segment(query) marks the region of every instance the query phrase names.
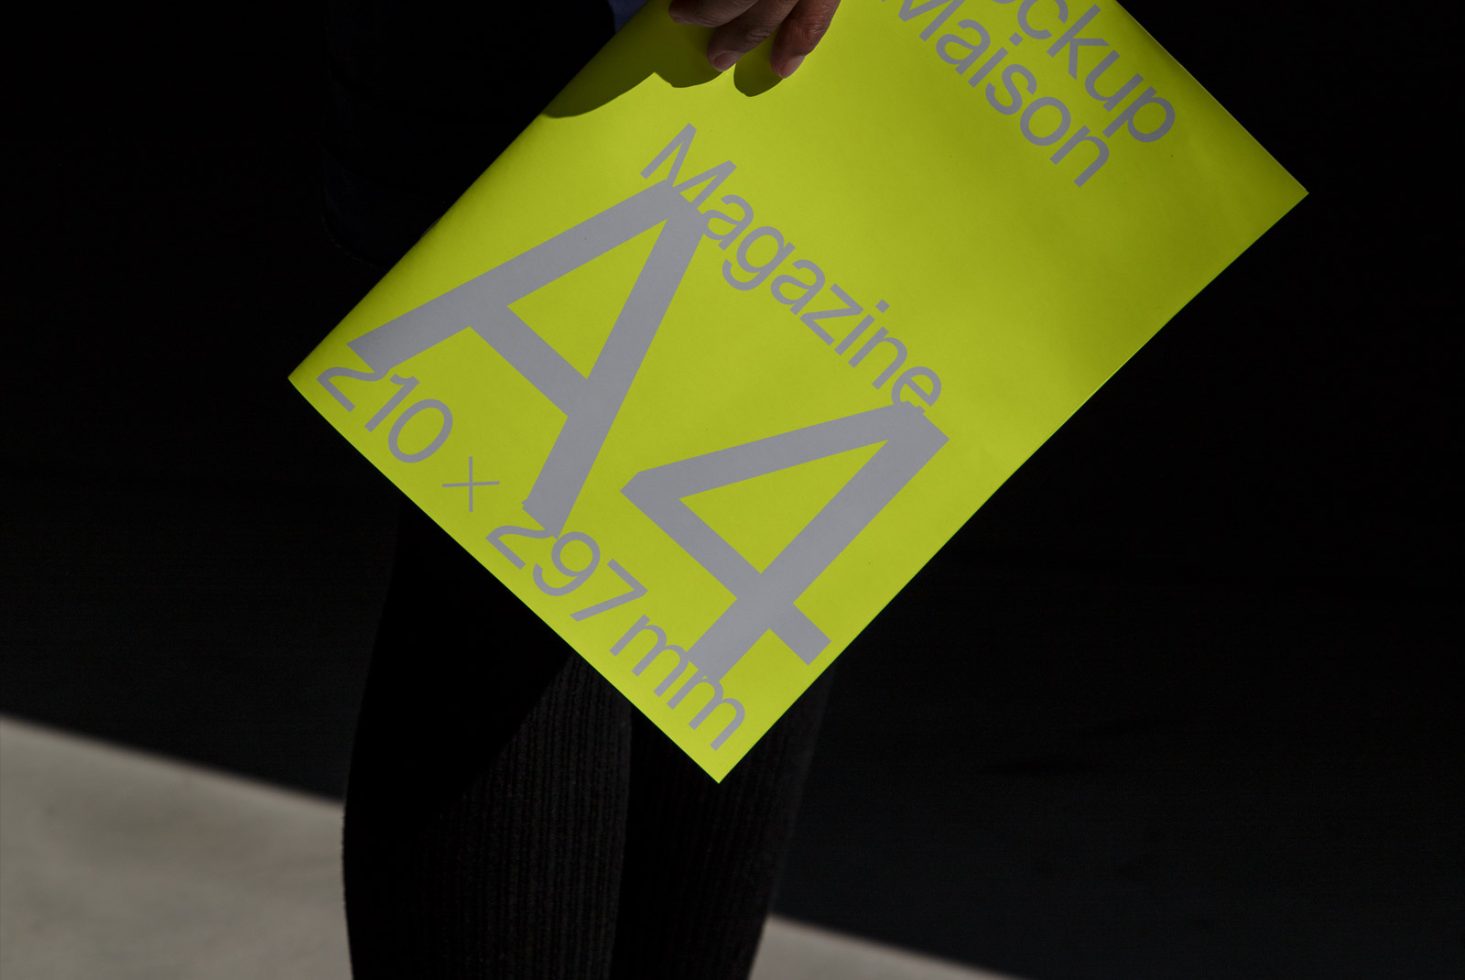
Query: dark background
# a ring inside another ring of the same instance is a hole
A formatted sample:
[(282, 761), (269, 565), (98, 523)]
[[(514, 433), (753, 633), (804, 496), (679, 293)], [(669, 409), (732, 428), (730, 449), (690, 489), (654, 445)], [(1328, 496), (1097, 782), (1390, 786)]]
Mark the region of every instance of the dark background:
[[(1411, 6), (1395, 20), (1372, 5), (1194, 5), (1135, 0), (1127, 7), (1312, 193), (1198, 297), (1000, 491), (845, 656), (777, 908), (800, 918), (1029, 977), (1458, 977), (1465, 974), (1465, 848), (1462, 843), (1460, 423), (1459, 258), (1459, 79), (1434, 41), (1459, 34), (1456, 6)], [(397, 494), (299, 400), (284, 377), (376, 278), (324, 235), (317, 184), (321, 33), (316, 9), (269, 2), (200, 16), (196, 8), (59, 12), (38, 31), (12, 34), (6, 84), (6, 326), (0, 710), (336, 798), (342, 793), (357, 703), (388, 569)], [(507, 58), (505, 38), (485, 38), (486, 57)]]

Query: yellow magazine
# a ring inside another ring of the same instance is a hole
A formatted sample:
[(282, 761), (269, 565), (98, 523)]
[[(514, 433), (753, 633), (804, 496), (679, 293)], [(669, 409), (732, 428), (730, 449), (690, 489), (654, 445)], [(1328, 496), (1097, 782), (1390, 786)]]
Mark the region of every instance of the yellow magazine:
[(336, 429), (718, 781), (1002, 483), (1184, 304), (1303, 196), (1304, 190), (1118, 4), (1025, 0), (846, 0), (822, 46), (791, 79), (779, 81), (756, 52), (720, 76), (705, 61), (706, 32), (674, 24), (656, 1), (621, 32), (298, 367), (290, 381)]

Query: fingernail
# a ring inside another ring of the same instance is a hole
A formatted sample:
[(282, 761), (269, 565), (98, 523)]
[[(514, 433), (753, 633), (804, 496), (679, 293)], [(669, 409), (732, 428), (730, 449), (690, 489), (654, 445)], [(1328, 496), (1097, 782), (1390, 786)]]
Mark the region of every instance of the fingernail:
[(779, 73), (781, 77), (787, 78), (795, 72), (803, 62), (805, 57), (803, 54), (789, 59), (785, 63), (783, 70)]
[(668, 9), (669, 16), (675, 22), (683, 24), (688, 23), (686, 12), (686, 3), (681, 0), (673, 0)]
[(726, 51), (722, 51), (709, 55), (709, 60), (713, 67), (720, 72), (726, 71), (737, 61), (739, 56), (736, 52)]

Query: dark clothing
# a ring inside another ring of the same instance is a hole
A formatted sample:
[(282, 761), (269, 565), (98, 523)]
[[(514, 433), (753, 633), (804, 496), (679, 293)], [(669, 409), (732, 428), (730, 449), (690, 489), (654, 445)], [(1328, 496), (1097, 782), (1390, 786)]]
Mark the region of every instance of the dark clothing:
[(334, 238), (347, 249), (381, 268), (390, 266), (550, 101), (612, 35), (612, 14), (604, 0), (558, 0), (554, 3), (495, 3), (484, 0), (327, 0), (327, 90), (322, 131), (326, 220)]
[[(353, 972), (358, 979), (503, 978), (705, 980), (747, 977), (772, 897), (827, 694), (829, 675), (819, 680), (721, 784), (715, 783), (415, 506), (404, 504), (391, 587), (361, 707), (347, 793), (344, 830), (345, 899)], [(349, 251), (383, 269), (396, 260), (610, 35), (611, 19), (603, 0), (548, 5), (382, 1), (329, 6), (330, 95), (323, 135), (326, 217), (333, 236)], [(535, 657), (504, 655), (528, 647)]]
[[(462, 549), (414, 509), (404, 515), (392, 585), (361, 710), (345, 809), (345, 889), (353, 970), (356, 978), (513, 978), (717, 980), (748, 976), (810, 760), (831, 674), (826, 673), (720, 785), (715, 783)], [(507, 648), (528, 644), (540, 653), (532, 658), (502, 656)]]

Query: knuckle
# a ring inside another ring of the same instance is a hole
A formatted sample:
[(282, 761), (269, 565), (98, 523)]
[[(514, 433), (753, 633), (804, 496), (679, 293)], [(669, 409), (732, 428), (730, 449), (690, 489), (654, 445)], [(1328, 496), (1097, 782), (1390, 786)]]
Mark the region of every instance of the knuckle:
[(691, 0), (678, 9), (678, 14), (687, 22), (698, 26), (709, 27), (718, 26), (726, 22), (728, 18), (722, 9), (722, 5), (714, 0)]
[(815, 48), (829, 28), (829, 17), (822, 16), (798, 20), (787, 25), (787, 35), (786, 42), (790, 48), (800, 53), (807, 53)]
[(775, 26), (760, 22), (755, 24), (751, 24), (743, 28), (740, 33), (740, 39), (749, 47), (755, 47), (763, 43), (775, 33)]

